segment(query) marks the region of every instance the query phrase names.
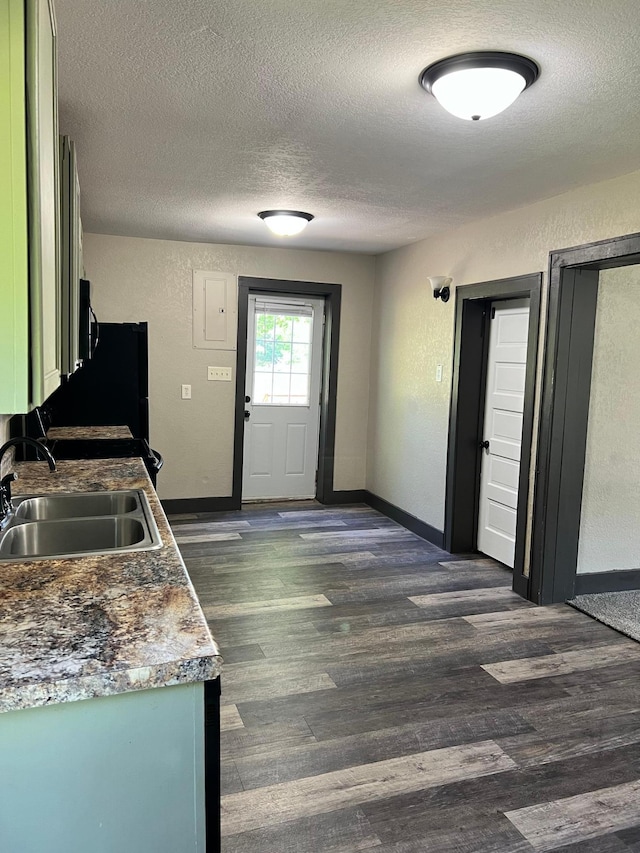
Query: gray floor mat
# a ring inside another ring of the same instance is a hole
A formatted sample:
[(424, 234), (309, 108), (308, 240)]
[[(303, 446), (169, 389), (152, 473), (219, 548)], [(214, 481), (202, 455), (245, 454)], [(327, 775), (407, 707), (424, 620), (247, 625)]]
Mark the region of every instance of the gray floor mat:
[(601, 622), (640, 642), (640, 591), (634, 591), (610, 592), (580, 595), (568, 602), (577, 609), (595, 618)]

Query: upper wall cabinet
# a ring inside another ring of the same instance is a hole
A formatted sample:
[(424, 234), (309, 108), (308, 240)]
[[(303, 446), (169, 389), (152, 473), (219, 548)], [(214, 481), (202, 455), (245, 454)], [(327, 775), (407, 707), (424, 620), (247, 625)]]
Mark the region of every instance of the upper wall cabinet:
[(75, 143), (64, 135), (60, 140), (60, 176), (61, 180), (60, 193), (61, 273), (61, 368), (63, 375), (71, 375), (81, 364), (79, 346), (80, 310), (80, 280), (83, 275), (82, 248), (82, 226), (80, 216), (80, 192), (77, 168)]
[(26, 141), (25, 64), (25, 20), (23, 0), (0, 0), (0, 307), (0, 412), (8, 414), (25, 411), (28, 407), (29, 366), (28, 259)]
[(27, 112), (29, 168), (29, 221), (31, 336), (31, 405), (40, 405), (60, 384), (59, 303), (60, 270), (58, 221), (59, 177), (58, 173), (59, 153), (57, 104), (57, 64), (54, 11), (50, 0), (27, 0)]
[(51, 0), (0, 0), (0, 298), (2, 306), (0, 313), (0, 412), (7, 414), (25, 412), (43, 401), (60, 383), (59, 295), (58, 150), (55, 23)]

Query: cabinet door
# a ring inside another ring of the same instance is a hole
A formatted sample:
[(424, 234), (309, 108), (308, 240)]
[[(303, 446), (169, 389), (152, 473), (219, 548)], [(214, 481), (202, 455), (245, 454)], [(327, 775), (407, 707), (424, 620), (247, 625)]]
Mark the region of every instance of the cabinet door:
[(79, 334), (80, 326), (80, 280), (84, 274), (82, 259), (82, 227), (80, 215), (80, 188), (78, 175), (77, 156), (74, 156), (74, 162), (72, 196), (73, 200), (72, 213), (73, 253), (73, 326), (74, 355), (76, 367), (81, 367)]
[(29, 236), (31, 352), (31, 405), (40, 405), (60, 384), (59, 293), (58, 150), (55, 23), (50, 0), (27, 0), (27, 121), (29, 140)]
[(71, 375), (80, 365), (79, 356), (79, 282), (83, 272), (80, 267), (81, 247), (80, 200), (75, 147), (74, 143), (64, 135), (60, 140), (60, 166), (61, 272), (61, 371), (63, 375)]
[(0, 412), (10, 414), (27, 411), (28, 406), (28, 372), (29, 368), (27, 199), (24, 76), (25, 55), (24, 38), (24, 0), (0, 0), (0, 306), (0, 363), (2, 367), (2, 380), (0, 384)]

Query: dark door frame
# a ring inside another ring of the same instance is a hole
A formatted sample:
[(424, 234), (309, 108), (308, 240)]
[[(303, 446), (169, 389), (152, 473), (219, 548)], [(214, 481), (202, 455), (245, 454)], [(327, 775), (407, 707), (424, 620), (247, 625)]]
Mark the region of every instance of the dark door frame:
[(540, 604), (563, 602), (573, 597), (575, 590), (578, 546), (588, 419), (599, 271), (640, 263), (640, 233), (551, 252), (549, 268), (549, 293), (537, 465), (537, 475), (531, 566), (532, 600)]
[(525, 575), (526, 530), (535, 398), (535, 382), (539, 328), (542, 273), (528, 275), (457, 287), (453, 370), (447, 460), (444, 547), (451, 553), (476, 552), (481, 462), (480, 440), (483, 428), (490, 314), (488, 309), (492, 301), (529, 297), (530, 305), (521, 459), (518, 498), (516, 542), (513, 578), (514, 590), (524, 597), (529, 597), (529, 579)]
[(233, 508), (240, 509), (242, 498), (242, 477), (244, 446), (244, 424), (248, 310), (249, 294), (264, 292), (282, 295), (325, 298), (325, 317), (323, 337), (323, 358), (316, 499), (323, 503), (330, 503), (333, 494), (338, 360), (342, 284), (296, 281), (239, 276), (238, 283), (238, 325), (236, 371), (236, 391), (234, 437), (232, 501)]

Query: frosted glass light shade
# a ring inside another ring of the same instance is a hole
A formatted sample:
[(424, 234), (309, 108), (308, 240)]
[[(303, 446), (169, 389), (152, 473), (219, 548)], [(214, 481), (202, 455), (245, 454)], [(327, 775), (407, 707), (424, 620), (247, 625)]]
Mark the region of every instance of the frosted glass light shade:
[(503, 111), (513, 103), (525, 88), (526, 82), (523, 76), (511, 70), (499, 68), (470, 68), (470, 69), (454, 71), (439, 78), (432, 86), (432, 93), (443, 107), (450, 113), (462, 119), (471, 120), (483, 120), (494, 116)]
[(497, 51), (484, 51), (453, 56), (443, 59), (427, 67), (420, 76), (420, 84), (436, 98), (447, 111), (459, 118), (476, 121), (496, 116), (514, 102), (524, 89), (532, 85), (539, 75), (540, 69), (534, 61), (523, 56)]
[(279, 210), (272, 210), (270, 211), (262, 211), (258, 215), (272, 232), (278, 236), (294, 236), (300, 233), (314, 217), (310, 214), (299, 211)]
[(453, 280), (451, 276), (429, 276), (429, 280), (433, 292), (442, 288), (450, 286)]

